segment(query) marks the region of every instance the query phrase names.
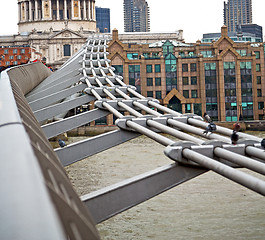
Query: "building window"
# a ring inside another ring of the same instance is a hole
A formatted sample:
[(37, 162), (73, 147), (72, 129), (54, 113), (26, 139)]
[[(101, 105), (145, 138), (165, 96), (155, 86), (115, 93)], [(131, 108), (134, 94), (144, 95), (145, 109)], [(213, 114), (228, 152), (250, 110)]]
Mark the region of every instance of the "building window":
[(21, 51), (21, 54), (25, 54), (25, 49), (21, 49), (20, 53)]
[(147, 78), (147, 86), (153, 86), (153, 78)]
[(179, 56), (184, 57), (185, 57), (185, 54), (182, 50), (180, 53), (179, 51)]
[(155, 64), (155, 72), (157, 73), (161, 72), (161, 65), (159, 64)]
[(107, 118), (106, 117), (102, 117), (102, 118), (95, 120), (95, 125), (107, 125)]
[(242, 107), (240, 110), (240, 114), (241, 114), (240, 118), (244, 120), (249, 120), (253, 119), (253, 106), (252, 81), (252, 67), (251, 62), (240, 62), (241, 83), (241, 93), (242, 103)]
[(260, 66), (260, 64), (256, 64), (256, 72), (260, 72), (261, 71)]
[(130, 60), (134, 60), (138, 59), (138, 53), (127, 53), (127, 58)]
[(261, 76), (257, 76), (257, 84), (261, 84)]
[(237, 50), (238, 53), (242, 56), (246, 56), (247, 55), (247, 51), (243, 49), (244, 50)]
[(140, 65), (129, 65), (129, 84), (135, 86), (136, 86), (137, 90), (137, 92), (141, 93), (141, 78), (140, 69)]
[(113, 65), (111, 66), (115, 68), (114, 72), (116, 75), (123, 76), (123, 65)]
[(197, 70), (197, 64), (195, 63), (191, 63), (190, 68), (191, 68), (191, 72), (196, 72)]
[(185, 98), (189, 98), (189, 90), (183, 90), (183, 95)]
[(64, 47), (64, 56), (71, 56), (71, 46), (69, 44), (65, 44)]
[(168, 54), (165, 58), (165, 63), (166, 81), (166, 94), (168, 94), (173, 88), (177, 89), (177, 72), (176, 57), (172, 54)]
[(264, 109), (264, 102), (258, 102), (258, 109), (262, 109), (260, 110)]
[(197, 90), (191, 90), (191, 97), (194, 98), (198, 98)]
[(260, 59), (260, 52), (259, 51), (255, 51), (256, 59)]
[(161, 78), (155, 78), (155, 86), (161, 86)]
[(237, 105), (236, 86), (236, 79), (235, 66), (235, 62), (224, 62), (224, 73), (225, 93), (225, 103), (226, 117), (226, 121), (237, 121)]
[(19, 61), (21, 59), (21, 55), (18, 55), (17, 58)]
[(15, 65), (18, 65), (18, 62), (16, 61), (15, 60), (13, 64)]
[(13, 54), (17, 54), (17, 49), (13, 49)]
[(10, 60), (14, 59), (14, 57), (15, 56), (11, 55), (9, 57)]
[(196, 76), (192, 76), (191, 79), (191, 85), (197, 85), (197, 77)]
[(206, 98), (216, 98), (217, 96), (217, 89), (215, 88), (213, 89), (206, 89)]
[(189, 81), (188, 77), (183, 77), (183, 85), (189, 85)]
[(194, 106), (194, 114), (197, 114), (198, 116), (202, 116), (202, 110), (201, 103), (195, 103)]
[(201, 51), (202, 56), (205, 58), (212, 57), (212, 51)]
[(217, 93), (217, 82), (216, 63), (214, 62), (210, 62), (212, 63), (204, 63), (205, 75), (205, 79), (206, 99), (206, 111), (209, 116), (214, 120), (218, 120), (218, 112)]
[(8, 49), (4, 49), (4, 54), (8, 54)]
[(156, 99), (162, 99), (162, 96), (161, 91), (157, 91), (155, 92), (156, 94)]
[(185, 104), (185, 113), (191, 113), (191, 104)]
[(146, 72), (148, 73), (152, 73), (152, 65), (146, 65)]
[(10, 62), (8, 61), (6, 61), (6, 66), (9, 66), (10, 64)]
[(182, 72), (188, 72), (188, 64), (182, 64)]
[(147, 97), (153, 97), (153, 91), (147, 91)]
[(169, 41), (167, 40), (164, 44), (162, 48), (163, 48), (163, 55), (164, 57), (171, 53), (173, 53), (174, 49), (174, 45)]
[(258, 97), (262, 97), (262, 90), (261, 89), (257, 89), (257, 95)]

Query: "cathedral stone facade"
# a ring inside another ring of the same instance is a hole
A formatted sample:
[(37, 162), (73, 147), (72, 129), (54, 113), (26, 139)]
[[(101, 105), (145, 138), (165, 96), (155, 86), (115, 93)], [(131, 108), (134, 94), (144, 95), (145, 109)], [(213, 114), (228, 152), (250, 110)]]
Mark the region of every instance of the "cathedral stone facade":
[(1, 36), (0, 41), (0, 46), (6, 47), (19, 46), (29, 46), (33, 50), (31, 51), (37, 54), (31, 56), (30, 62), (36, 60), (35, 55), (41, 56), (41, 60), (53, 68), (58, 68), (69, 58), (83, 46), (89, 34), (92, 34), (96, 32), (95, 0), (18, 0), (18, 11), (19, 15), (18, 30), (18, 34), (11, 36)]
[(86, 31), (95, 31), (96, 29), (95, 0), (18, 0), (19, 23), (18, 24), (20, 33), (24, 32), (41, 31), (59, 31), (63, 29), (66, 24), (71, 29), (75, 31), (81, 30)]

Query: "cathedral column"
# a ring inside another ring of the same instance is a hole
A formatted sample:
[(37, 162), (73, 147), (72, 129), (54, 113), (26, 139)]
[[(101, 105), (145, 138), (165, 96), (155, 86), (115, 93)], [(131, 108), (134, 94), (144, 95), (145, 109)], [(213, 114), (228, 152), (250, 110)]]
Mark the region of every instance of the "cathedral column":
[(94, 14), (93, 7), (94, 9), (94, 4), (93, 0), (90, 2), (91, 5), (90, 9), (91, 7), (91, 20), (95, 19), (94, 18)]
[(67, 20), (67, 2), (68, 1), (64, 0), (64, 19)]
[(28, 7), (29, 3), (30, 2), (26, 1), (24, 6), (25, 12), (25, 20), (28, 21), (29, 20)]
[(93, 0), (92, 3), (92, 14), (93, 12), (92, 16), (92, 20), (96, 21), (95, 7), (95, 1)]
[(32, 4), (31, 0), (29, 0), (29, 20), (32, 21), (33, 21), (32, 10)]
[(39, 1), (35, 0), (35, 20), (38, 20), (39, 19), (38, 14), (38, 2)]
[(57, 10), (56, 8), (57, 14), (57, 20), (60, 20), (60, 15), (59, 8), (60, 10), (59, 0), (56, 0), (56, 6)]
[(88, 0), (88, 20), (92, 19), (91, 18), (91, 4), (90, 0)]
[(86, 9), (86, 0), (83, 0), (83, 17), (85, 21), (87, 19), (87, 15), (86, 12), (87, 14)]
[(20, 5), (21, 17), (21, 21), (25, 21), (25, 4), (23, 1)]
[(20, 23), (21, 20), (21, 4), (22, 3), (18, 2), (18, 14), (19, 18), (18, 19)]
[(71, 0), (71, 15), (70, 19), (74, 19), (75, 17), (74, 13), (75, 5), (74, 7), (74, 2), (75, 1)]
[(78, 2), (78, 15), (79, 15), (78, 19), (81, 20), (81, 0)]

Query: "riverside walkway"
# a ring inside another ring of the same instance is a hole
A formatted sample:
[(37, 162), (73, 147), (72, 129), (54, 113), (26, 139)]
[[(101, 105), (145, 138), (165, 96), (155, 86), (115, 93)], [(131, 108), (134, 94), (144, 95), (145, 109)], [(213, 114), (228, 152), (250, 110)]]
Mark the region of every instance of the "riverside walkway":
[[(243, 172), (238, 168), (247, 168), (265, 176), (265, 155), (260, 138), (239, 132), (236, 133), (239, 138), (235, 144), (231, 143), (232, 130), (218, 126), (214, 131), (205, 132), (210, 123), (193, 114), (183, 115), (163, 106), (155, 99), (145, 97), (138, 93), (135, 87), (126, 85), (121, 77), (116, 75), (107, 58), (107, 38), (95, 35), (88, 39), (86, 44), (57, 71), (52, 74), (41, 62), (13, 68), (2, 73), (0, 81), (0, 110), (1, 162), (1, 220), (0, 235), (2, 239), (100, 239), (95, 225), (113, 216), (199, 175), (211, 170), (264, 196), (265, 192), (265, 181)], [(143, 134), (165, 146), (164, 153), (172, 160), (172, 164), (161, 167), (79, 198), (73, 188), (64, 171), (63, 167), (137, 137)], [(112, 113), (117, 119), (115, 123), (120, 129), (103, 134), (54, 150), (50, 146), (48, 139), (89, 123)], [(95, 107), (93, 110), (65, 118), (68, 111), (84, 104), (93, 103)], [(173, 140), (159, 133), (166, 133), (176, 138)], [(54, 120), (49, 124), (47, 120)]]

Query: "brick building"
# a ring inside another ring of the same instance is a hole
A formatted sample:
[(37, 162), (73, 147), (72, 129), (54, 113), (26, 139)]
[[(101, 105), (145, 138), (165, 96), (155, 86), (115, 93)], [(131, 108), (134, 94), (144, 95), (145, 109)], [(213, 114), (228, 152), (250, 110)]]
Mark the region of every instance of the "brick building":
[(37, 54), (36, 54), (34, 49), (33, 49), (28, 45), (23, 45), (19, 46), (14, 45), (10, 46), (0, 46), (0, 71), (8, 67), (19, 65), (27, 63), (31, 60), (31, 57), (35, 57), (35, 59), (40, 59), (40, 55), (39, 54), (39, 58)]
[(171, 40), (165, 40), (150, 44), (123, 44), (119, 39), (117, 30), (113, 30), (113, 38), (109, 45), (109, 57), (112, 61), (112, 65), (116, 68), (116, 73), (123, 76), (125, 84), (135, 85), (138, 91), (148, 97), (153, 97), (159, 99), (164, 105), (183, 113), (195, 113), (201, 115), (206, 111), (214, 120), (223, 121), (234, 121), (243, 120), (262, 119), (264, 115), (265, 74), (264, 65), (264, 43), (236, 42), (232, 41), (228, 36), (227, 26), (223, 26), (221, 30), (221, 36), (218, 41), (214, 41), (210, 43), (203, 43), (199, 41), (193, 44), (186, 44), (182, 42)]

